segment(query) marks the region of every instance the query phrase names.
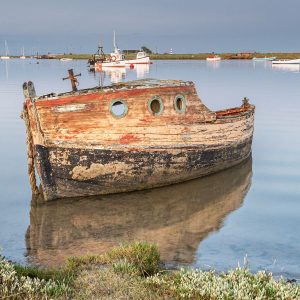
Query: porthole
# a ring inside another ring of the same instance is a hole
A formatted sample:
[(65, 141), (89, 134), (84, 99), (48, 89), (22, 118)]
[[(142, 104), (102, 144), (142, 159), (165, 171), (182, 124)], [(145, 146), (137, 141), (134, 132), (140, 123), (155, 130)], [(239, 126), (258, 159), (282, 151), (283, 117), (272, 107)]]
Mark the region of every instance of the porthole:
[(152, 98), (148, 101), (148, 110), (154, 115), (160, 115), (163, 111), (164, 107), (163, 102), (161, 98), (157, 96), (156, 96)]
[(112, 100), (110, 104), (110, 111), (113, 116), (117, 118), (121, 118), (125, 116), (127, 114), (128, 110), (128, 106), (125, 100), (117, 99), (113, 100)]
[(175, 110), (179, 113), (184, 113), (186, 110), (186, 100), (184, 96), (182, 95), (176, 95), (175, 99), (174, 100), (174, 106)]

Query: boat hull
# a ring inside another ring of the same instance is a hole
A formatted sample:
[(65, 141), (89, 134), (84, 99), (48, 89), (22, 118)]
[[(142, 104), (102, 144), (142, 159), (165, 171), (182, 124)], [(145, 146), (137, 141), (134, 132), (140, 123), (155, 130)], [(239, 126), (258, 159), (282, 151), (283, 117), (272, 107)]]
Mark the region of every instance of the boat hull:
[(272, 61), (276, 59), (276, 57), (261, 57), (263, 58), (254, 57), (253, 60), (256, 61)]
[(112, 61), (110, 62), (96, 62), (94, 65), (95, 71), (101, 71), (106, 68), (125, 68), (126, 66), (125, 61)]
[(213, 145), (188, 148), (168, 149), (108, 150), (100, 149), (84, 149), (36, 146), (36, 164), (43, 187), (44, 196), (46, 200), (58, 198), (105, 194), (109, 194), (150, 188), (172, 184), (207, 175), (233, 166), (241, 162), (249, 156), (251, 152), (252, 137), (241, 142), (225, 146)]
[(221, 57), (217, 57), (209, 58), (210, 57), (206, 58), (206, 61), (220, 61), (221, 59)]
[(128, 65), (133, 64), (151, 64), (150, 59), (149, 57), (144, 57), (142, 58), (127, 60), (124, 62)]

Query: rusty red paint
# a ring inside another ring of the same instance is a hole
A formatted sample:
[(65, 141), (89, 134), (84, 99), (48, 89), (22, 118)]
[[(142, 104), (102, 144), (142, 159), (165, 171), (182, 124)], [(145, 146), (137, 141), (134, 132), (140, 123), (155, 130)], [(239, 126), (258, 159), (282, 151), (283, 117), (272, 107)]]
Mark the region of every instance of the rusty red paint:
[(137, 142), (140, 140), (139, 138), (132, 134), (127, 134), (123, 136), (122, 136), (119, 141), (120, 141), (120, 144), (127, 145), (132, 143)]
[(230, 109), (223, 111), (217, 111), (216, 114), (218, 116), (222, 116), (233, 115), (238, 114), (242, 112), (245, 112), (249, 109), (247, 108), (233, 108), (235, 109)]
[[(92, 102), (95, 100), (103, 100), (103, 98), (110, 100), (112, 99), (119, 98), (135, 97), (145, 93), (145, 89), (132, 89), (128, 90), (115, 91), (112, 93), (107, 92), (101, 93), (101, 89), (98, 92), (86, 94), (79, 95), (81, 96), (76, 95), (68, 96), (62, 98), (54, 99), (56, 100), (50, 99), (45, 99), (41, 101), (36, 102), (36, 106), (38, 107), (50, 108), (56, 106), (68, 104), (74, 104)], [(153, 93), (157, 93), (159, 94), (167, 92), (174, 92), (177, 88), (178, 92), (188, 91), (191, 88), (188, 86), (184, 86), (180, 87), (172, 87), (152, 88), (151, 91)]]

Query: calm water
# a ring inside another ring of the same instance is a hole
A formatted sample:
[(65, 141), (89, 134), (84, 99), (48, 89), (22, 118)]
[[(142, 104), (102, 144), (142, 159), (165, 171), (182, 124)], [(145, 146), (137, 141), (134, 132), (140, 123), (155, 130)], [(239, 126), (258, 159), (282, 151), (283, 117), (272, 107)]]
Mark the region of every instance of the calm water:
[[(0, 61), (0, 121), (1, 153), (0, 244), (3, 254), (10, 259), (23, 263), (31, 262), (39, 264), (52, 265), (60, 264), (64, 258), (70, 255), (104, 251), (125, 240), (140, 239), (158, 243), (164, 261), (184, 263), (197, 267), (224, 270), (243, 262), (245, 255), (252, 270), (266, 269), (288, 277), (300, 279), (300, 91), (299, 86), (300, 78), (299, 67), (273, 69), (269, 62), (235, 61), (222, 61), (218, 63), (208, 63), (204, 61), (157, 61), (152, 66), (120, 72), (108, 72), (102, 75), (89, 72), (84, 61), (65, 62), (46, 60), (38, 64), (32, 60)], [(79, 79), (81, 89), (100, 84), (149, 77), (164, 79), (181, 79), (195, 81), (200, 97), (209, 108), (216, 109), (240, 105), (242, 97), (247, 96), (257, 106), (252, 159), (237, 167), (208, 177), (177, 185), (147, 191), (72, 201), (68, 200), (43, 204), (32, 198), (27, 176), (25, 133), (23, 122), (19, 117), (22, 107), (23, 96), (21, 86), (24, 81), (33, 80), (38, 94), (70, 90), (70, 83), (62, 80), (70, 67), (82, 75)]]

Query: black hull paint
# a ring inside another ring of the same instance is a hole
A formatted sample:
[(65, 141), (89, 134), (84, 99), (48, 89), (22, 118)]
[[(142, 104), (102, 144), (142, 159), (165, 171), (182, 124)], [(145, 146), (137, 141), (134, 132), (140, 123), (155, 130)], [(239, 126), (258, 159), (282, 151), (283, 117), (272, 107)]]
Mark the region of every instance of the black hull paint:
[(252, 138), (237, 144), (220, 147), (215, 146), (179, 149), (155, 149), (149, 150), (145, 149), (135, 150), (117, 150), (83, 149), (52, 147), (47, 148), (40, 145), (35, 145), (37, 168), (41, 181), (45, 201), (58, 198), (84, 196), (124, 192), (145, 189), (177, 183), (203, 176), (234, 166), (246, 159), (251, 153)]

